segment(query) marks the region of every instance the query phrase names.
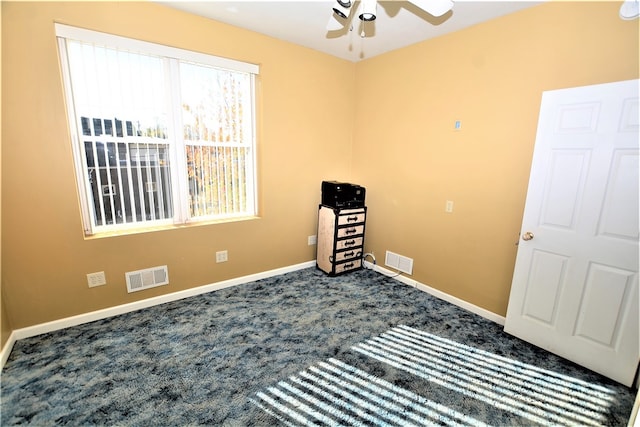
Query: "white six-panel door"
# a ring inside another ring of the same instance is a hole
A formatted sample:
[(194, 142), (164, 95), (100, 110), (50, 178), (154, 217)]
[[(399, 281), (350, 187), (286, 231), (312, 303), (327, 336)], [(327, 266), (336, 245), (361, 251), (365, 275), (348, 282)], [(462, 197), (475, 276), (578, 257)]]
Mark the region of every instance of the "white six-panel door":
[(543, 94), (527, 198), (505, 326), (505, 331), (627, 385), (632, 383), (640, 359), (638, 274), (639, 202), (638, 80), (552, 91)]

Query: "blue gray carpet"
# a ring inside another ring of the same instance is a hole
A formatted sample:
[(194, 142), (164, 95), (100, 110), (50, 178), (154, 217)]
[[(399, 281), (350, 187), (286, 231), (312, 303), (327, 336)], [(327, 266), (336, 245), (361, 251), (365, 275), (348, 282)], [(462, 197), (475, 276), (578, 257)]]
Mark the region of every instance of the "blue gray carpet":
[(240, 426), (271, 425), (339, 425), (388, 426), (437, 425), (503, 426), (528, 425), (626, 425), (636, 392), (510, 336), (496, 324), (380, 274), (365, 270), (334, 278), (310, 268), (18, 341), (1, 375), (1, 425), (163, 426), (182, 425)]

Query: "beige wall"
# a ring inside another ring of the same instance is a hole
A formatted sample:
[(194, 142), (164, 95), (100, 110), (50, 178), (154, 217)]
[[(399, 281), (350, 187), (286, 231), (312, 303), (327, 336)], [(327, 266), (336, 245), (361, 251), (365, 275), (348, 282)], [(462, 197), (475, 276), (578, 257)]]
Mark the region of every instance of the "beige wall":
[[(124, 2), (22, 3), (2, 2), (2, 129), (3, 151), (2, 276), (3, 300), (13, 328), (19, 328), (154, 296), (312, 260), (316, 247), (307, 245), (307, 236), (315, 234), (321, 180), (350, 178), (353, 116), (333, 113), (338, 109), (353, 112), (355, 64), (307, 49), (154, 4)], [(54, 21), (260, 64), (259, 84), (259, 197), (260, 219), (215, 225), (185, 227), (168, 231), (89, 240), (83, 238), (54, 31)], [(165, 264), (169, 265), (170, 285), (131, 294), (126, 293), (124, 272)], [(105, 271), (108, 285), (88, 289), (86, 273)], [(215, 264), (215, 251), (228, 249), (229, 262)]]
[[(12, 330), (5, 305), (3, 295), (2, 284), (0, 279), (0, 350), (8, 340)], [(0, 224), (2, 224), (2, 173), (1, 151), (2, 143), (1, 135), (2, 123), (0, 119)], [(2, 266), (1, 259), (2, 251), (1, 226), (0, 229), (0, 278), (2, 277)], [(0, 82), (2, 73), (0, 69)], [(1, 17), (1, 8), (0, 10), (0, 19)], [(0, 86), (0, 95), (1, 93), (1, 84)], [(0, 105), (0, 111), (2, 109)]]
[[(1, 279), (2, 275), (1, 248), (2, 248), (1, 229), (0, 225), (0, 349), (4, 347), (5, 343), (7, 342), (12, 331), (11, 325), (9, 320), (4, 301), (2, 283)], [(0, 119), (0, 224), (3, 224), (1, 219), (2, 213), (2, 171), (1, 151), (2, 147), (2, 122)], [(0, 19), (1, 21), (2, 10), (0, 6)], [(2, 71), (0, 68), (0, 82), (1, 82)], [(0, 97), (1, 97), (2, 86), (0, 83)], [(3, 107), (0, 104), (0, 113)], [(2, 34), (0, 33), (0, 43)], [(1, 32), (1, 24), (0, 26), (0, 30)]]
[[(357, 64), (356, 118), (354, 140), (353, 180), (367, 187), (369, 218), (367, 229), (367, 245), (382, 265), (386, 249), (414, 259), (414, 279), (500, 315), (506, 312), (526, 192), (542, 91), (638, 78), (638, 21), (623, 21), (618, 18), (619, 3), (552, 2)], [(445, 213), (446, 200), (454, 201), (454, 213)], [(455, 120), (461, 120), (461, 131), (454, 131)]]
[[(414, 278), (500, 315), (505, 313), (535, 134), (537, 114), (542, 90), (638, 78), (638, 21), (624, 22), (617, 17), (618, 3), (560, 3), (546, 4), (456, 33), (354, 64), (263, 36), (148, 3), (20, 3), (2, 2), (2, 300), (3, 344), (7, 320), (17, 328), (314, 259), (314, 247), (307, 246), (307, 236), (315, 233), (321, 179), (347, 179), (366, 186), (369, 211), (366, 251), (373, 251), (381, 264), (387, 249), (414, 258)], [(259, 182), (261, 219), (93, 240), (83, 239), (53, 27), (54, 21), (199, 51), (260, 64)], [(123, 272), (164, 264), (169, 266), (171, 285), (127, 295)], [(85, 274), (105, 270), (109, 284), (89, 290)], [(215, 264), (215, 250), (229, 249), (229, 263)], [(444, 214), (445, 200), (454, 200), (454, 214)], [(462, 120), (462, 131), (453, 132), (454, 120)]]

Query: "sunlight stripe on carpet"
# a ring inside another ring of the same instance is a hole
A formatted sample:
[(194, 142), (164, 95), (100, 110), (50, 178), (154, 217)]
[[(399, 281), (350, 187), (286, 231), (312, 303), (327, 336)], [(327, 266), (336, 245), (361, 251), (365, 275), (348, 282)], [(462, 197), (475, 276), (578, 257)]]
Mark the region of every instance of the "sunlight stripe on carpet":
[[(606, 411), (608, 403), (606, 394), (599, 392), (589, 393), (587, 387), (581, 387), (580, 394), (572, 395), (576, 402), (587, 393), (591, 399), (588, 405), (574, 404), (557, 398), (558, 390), (552, 391), (544, 390), (544, 382), (540, 380), (540, 369), (520, 363), (520, 372), (537, 371), (537, 376), (524, 376), (520, 382), (515, 382), (508, 371), (511, 368), (506, 358), (499, 359), (487, 352), (482, 352), (460, 343), (402, 326), (391, 330), (377, 337), (351, 347), (356, 351), (437, 384), (543, 425), (556, 424), (567, 424), (600, 425), (604, 419), (602, 412)], [(483, 364), (474, 359), (472, 364), (462, 350), (484, 356)], [(564, 379), (562, 391), (568, 393), (579, 383)], [(407, 330), (422, 336), (423, 342), (417, 341), (406, 336)], [(556, 386), (560, 383), (559, 375), (549, 374)], [(491, 365), (491, 369), (485, 368), (487, 364)]]
[[(463, 380), (471, 382), (477, 379), (505, 395), (524, 402), (530, 405), (542, 408), (549, 409), (548, 405), (552, 405), (551, 409), (564, 414), (575, 413), (577, 418), (581, 418), (583, 414), (589, 417), (586, 421), (592, 418), (601, 418), (601, 414), (570, 402), (559, 396), (551, 395), (542, 387), (531, 382), (526, 383), (521, 381), (515, 382), (504, 373), (482, 368), (480, 364), (474, 364), (459, 360), (454, 362), (449, 354), (435, 352), (425, 347), (419, 347), (408, 341), (396, 339), (384, 334), (373, 340), (392, 352), (413, 360), (429, 362), (432, 368), (452, 375)], [(602, 412), (602, 408), (596, 408)]]
[(331, 358), (307, 369), (258, 393), (250, 400), (254, 404), (287, 424), (291, 423), (305, 425), (317, 423), (328, 426), (349, 424), (359, 426), (369, 425), (382, 426), (427, 426), (435, 423), (453, 426), (487, 427), (484, 423), (456, 411), (440, 403), (434, 402), (412, 392), (336, 359)]
[(525, 363), (466, 345), (423, 331), (403, 325), (401, 325), (390, 331), (401, 331), (417, 336), (421, 336), (439, 343), (444, 347), (449, 346), (464, 354), (476, 355), (477, 360), (487, 360), (496, 363), (502, 367), (506, 367), (510, 369), (515, 373), (524, 371), (525, 374), (530, 377), (535, 377), (546, 381), (550, 384), (549, 388), (554, 388), (561, 392), (566, 392), (565, 388), (573, 389), (577, 391), (586, 393), (582, 398), (590, 399), (594, 397), (601, 403), (605, 403), (612, 400), (613, 391), (605, 387), (552, 371), (543, 369), (533, 365)]

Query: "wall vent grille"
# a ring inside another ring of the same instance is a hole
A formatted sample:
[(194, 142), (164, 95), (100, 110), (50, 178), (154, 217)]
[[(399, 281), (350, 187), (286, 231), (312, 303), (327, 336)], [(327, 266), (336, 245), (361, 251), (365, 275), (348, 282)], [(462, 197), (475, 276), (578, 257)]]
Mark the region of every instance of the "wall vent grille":
[(125, 273), (127, 286), (127, 289), (129, 293), (168, 284), (168, 269), (166, 265), (162, 266), (154, 267), (142, 270), (127, 272)]
[(413, 259), (388, 251), (386, 251), (385, 261), (385, 265), (395, 268), (399, 271), (407, 274), (412, 275), (413, 263)]

